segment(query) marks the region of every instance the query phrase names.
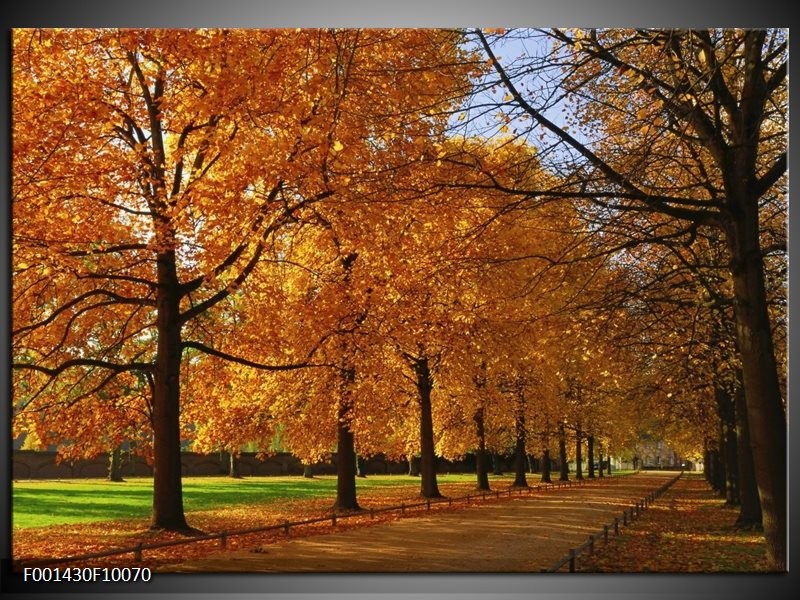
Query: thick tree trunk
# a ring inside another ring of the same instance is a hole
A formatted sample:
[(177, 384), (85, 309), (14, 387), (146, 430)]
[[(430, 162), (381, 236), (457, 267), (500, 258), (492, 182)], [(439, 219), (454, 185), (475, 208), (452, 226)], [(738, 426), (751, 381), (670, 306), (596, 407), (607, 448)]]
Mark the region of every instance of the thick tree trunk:
[(350, 429), (351, 413), (351, 404), (348, 397), (349, 387), (355, 379), (355, 372), (353, 368), (345, 370), (343, 388), (347, 388), (344, 393), (339, 406), (337, 418), (337, 493), (334, 505), (334, 510), (360, 510), (356, 496), (356, 457), (353, 433)]
[(180, 298), (174, 251), (168, 250), (159, 254), (157, 260), (158, 286), (156, 294), (157, 317), (156, 321), (158, 338), (153, 383), (153, 508), (150, 529), (185, 530), (189, 529), (184, 513), (182, 493), (182, 479), (180, 429), (180, 371), (182, 348), (179, 308)]
[(524, 402), (518, 409), (515, 421), (515, 432), (516, 436), (515, 451), (515, 479), (511, 487), (528, 487), (526, 476), (526, 450), (525, 452), (526, 438), (524, 408)]
[(583, 480), (582, 457), (582, 435), (579, 426), (576, 432), (576, 472), (575, 476), (577, 480)]
[(762, 513), (763, 528), (767, 544), (767, 557), (771, 570), (786, 571), (787, 536), (787, 420), (774, 351), (765, 285), (763, 257), (760, 245), (758, 159), (764, 109), (769, 101), (765, 75), (760, 57), (765, 33), (759, 29), (748, 34), (745, 46), (747, 65), (743, 81), (734, 139), (726, 154), (719, 159), (724, 165), (723, 173), (727, 204), (726, 239), (730, 257), (737, 339), (741, 362), (750, 439)]
[(426, 498), (434, 498), (441, 497), (437, 482), (432, 413), (431, 396), (433, 381), (427, 358), (423, 357), (418, 359), (414, 364), (417, 380), (418, 397), (420, 410), (420, 444), (421, 452), (420, 461), (421, 495)]
[(116, 446), (109, 454), (109, 462), (107, 480), (114, 482), (123, 482), (124, 480), (122, 476), (121, 469), (122, 451), (120, 446)]
[(758, 240), (757, 215), (750, 216), (744, 211), (745, 215), (730, 242), (734, 288), (734, 303), (737, 325), (737, 336), (741, 357), (743, 384), (745, 392), (750, 440), (762, 512), (763, 529), (767, 543), (768, 560), (772, 569), (783, 572), (786, 568), (787, 506), (787, 470), (786, 416), (779, 385), (764, 286), (763, 265)]
[(307, 464), (303, 464), (303, 477), (306, 478), (314, 478), (313, 472), (312, 465)]
[(484, 407), (480, 407), (476, 411), (473, 417), (476, 427), (476, 433), (478, 440), (478, 446), (475, 454), (477, 483), (476, 489), (486, 491), (490, 490), (488, 475), (487, 457), (485, 441)]
[(560, 472), (559, 477), (559, 481), (569, 481), (569, 466), (567, 461), (566, 438), (566, 431), (563, 422), (559, 427), (559, 468)]
[(736, 418), (736, 434), (739, 471), (739, 486), (740, 512), (736, 522), (737, 527), (743, 529), (762, 529), (762, 515), (755, 475), (752, 452), (750, 442), (748, 423), (744, 393), (743, 389), (739, 385), (734, 394), (734, 398)]
[(542, 469), (541, 482), (546, 483), (551, 483), (551, 467), (550, 452), (548, 448), (543, 451), (542, 464)]
[(590, 434), (587, 439), (588, 453), (588, 478), (591, 479), (595, 478), (594, 459), (594, 437)]
[(611, 456), (609, 455), (607, 459), (607, 473), (610, 477), (611, 474), (612, 468), (611, 460)]

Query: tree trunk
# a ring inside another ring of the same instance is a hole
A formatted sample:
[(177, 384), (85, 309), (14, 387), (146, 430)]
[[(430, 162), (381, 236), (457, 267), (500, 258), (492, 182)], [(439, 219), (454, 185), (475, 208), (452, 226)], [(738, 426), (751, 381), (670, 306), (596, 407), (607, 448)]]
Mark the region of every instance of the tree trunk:
[(356, 377), (354, 368), (345, 369), (343, 385), (344, 391), (341, 398), (337, 417), (337, 493), (334, 505), (334, 510), (360, 510), (356, 496), (356, 457), (353, 433), (350, 429), (351, 413), (351, 402), (348, 396), (350, 386)]
[(306, 478), (314, 478), (313, 472), (312, 465), (308, 464), (303, 464), (303, 477)]
[(559, 481), (569, 481), (569, 466), (567, 461), (566, 438), (566, 432), (564, 424), (562, 422), (559, 426), (559, 466), (560, 470)]
[(578, 427), (576, 434), (576, 472), (575, 476), (577, 480), (583, 480), (582, 457), (582, 435)]
[(487, 460), (485, 441), (485, 432), (484, 411), (484, 407), (479, 407), (476, 411), (473, 417), (476, 427), (476, 433), (478, 440), (478, 446), (475, 454), (477, 483), (476, 489), (486, 491), (490, 490), (488, 475)]
[(157, 262), (158, 286), (156, 293), (157, 316), (156, 320), (158, 340), (153, 379), (153, 508), (150, 529), (163, 529), (180, 531), (189, 529), (185, 518), (183, 504), (180, 429), (180, 371), (182, 348), (179, 307), (180, 297), (176, 267), (175, 252), (171, 249), (158, 254)]
[(739, 471), (736, 434), (735, 407), (734, 402), (729, 391), (717, 385), (715, 393), (719, 418), (721, 456), (724, 464), (724, 493), (727, 505), (739, 505)]
[(551, 483), (551, 469), (550, 452), (548, 448), (543, 451), (542, 464), (542, 469), (541, 482), (546, 483)]
[(588, 453), (588, 478), (591, 479), (595, 478), (594, 461), (594, 437), (590, 434), (587, 439)]
[(598, 476), (601, 478), (605, 477), (604, 476), (604, 472), (602, 446), (598, 445)]
[(522, 400), (517, 412), (515, 420), (515, 432), (516, 436), (515, 451), (515, 479), (511, 487), (528, 487), (526, 476), (526, 455), (525, 446), (526, 440), (525, 429), (524, 400)]
[(414, 365), (417, 377), (417, 384), (420, 413), (420, 442), (421, 454), (420, 459), (421, 495), (426, 498), (436, 498), (441, 497), (437, 484), (432, 413), (431, 396), (433, 381), (427, 357), (417, 359)]
[(607, 460), (607, 473), (610, 477), (612, 468), (611, 462), (611, 458), (610, 453)]
[[(766, 98), (764, 75), (757, 60), (748, 58), (748, 68), (742, 94), (736, 142), (725, 157), (724, 179), (729, 219), (726, 224), (726, 240), (731, 260), (730, 269), (732, 277), (737, 339), (740, 355), (751, 446), (762, 511), (763, 528), (767, 544), (767, 557), (771, 570), (786, 571), (787, 515), (787, 421), (775, 358), (765, 283), (763, 259), (760, 245), (759, 204), (757, 170), (760, 130)], [(755, 32), (751, 47), (755, 49), (763, 32)]]
[(532, 475), (533, 474), (538, 472), (538, 459), (532, 455), (527, 456), (529, 471)]
[(241, 478), (239, 466), (239, 461), (238, 456), (233, 452), (229, 452), (229, 468), (228, 473), (229, 477), (234, 478)]
[(737, 386), (734, 395), (736, 422), (736, 436), (739, 470), (739, 488), (740, 512), (736, 522), (737, 528), (762, 530), (762, 515), (755, 475), (750, 439), (744, 392), (741, 386)]
[(109, 454), (109, 462), (107, 480), (114, 482), (123, 482), (124, 480), (122, 476), (121, 469), (122, 450), (120, 446), (116, 446)]

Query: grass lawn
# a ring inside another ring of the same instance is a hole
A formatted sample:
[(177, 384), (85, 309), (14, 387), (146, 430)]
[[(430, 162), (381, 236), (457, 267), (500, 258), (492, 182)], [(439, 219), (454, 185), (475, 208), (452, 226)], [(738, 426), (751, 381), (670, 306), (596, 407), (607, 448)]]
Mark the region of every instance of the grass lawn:
[[(128, 519), (142, 519), (150, 517), (152, 502), (152, 477), (128, 477), (125, 482), (115, 483), (102, 479), (28, 480), (14, 481), (12, 488), (12, 518), (14, 528), (27, 528)], [(183, 478), (184, 509), (188, 513), (234, 507), (238, 505), (267, 505), (286, 501), (336, 498), (336, 476), (319, 476), (309, 479), (298, 476), (268, 476), (233, 479), (221, 475)], [(358, 492), (379, 493), (381, 488), (407, 488), (410, 497), (419, 492), (420, 478), (404, 475), (372, 475), (357, 479)], [(475, 474), (439, 474), (437, 478), (443, 494), (459, 495), (468, 491), (461, 491), (461, 486), (475, 482)], [(513, 481), (513, 475), (507, 474), (489, 477), (500, 487)], [(530, 483), (538, 482), (538, 475), (530, 475)], [(447, 490), (455, 484), (459, 489)]]

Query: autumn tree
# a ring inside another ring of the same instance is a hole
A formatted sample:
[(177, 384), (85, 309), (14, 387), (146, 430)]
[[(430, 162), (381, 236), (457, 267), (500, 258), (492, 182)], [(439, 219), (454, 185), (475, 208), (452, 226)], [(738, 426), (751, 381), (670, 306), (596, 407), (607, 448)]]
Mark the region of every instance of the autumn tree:
[[(737, 336), (752, 444), (771, 566), (778, 571), (786, 568), (786, 416), (768, 306), (764, 272), (763, 219), (776, 206), (785, 205), (786, 137), (786, 32), (781, 30), (555, 30), (510, 32), (500, 38), (526, 40), (531, 50), (512, 62), (498, 58), (499, 37), (479, 31), (473, 33), (495, 69), (498, 84), (507, 96), (495, 103), (511, 124), (532, 132), (519, 118), (535, 123), (552, 153), (554, 169), (566, 176), (557, 188), (508, 190), (518, 198), (576, 197), (585, 199), (588, 211), (606, 231), (613, 232), (617, 224), (628, 225), (641, 215), (655, 214), (674, 224), (672, 232), (643, 229), (639, 239), (646, 240), (666, 234), (690, 244), (699, 229), (717, 228), (728, 255), (727, 275), (732, 284)], [(554, 119), (552, 110), (569, 106), (575, 118)]]
[(14, 33), (14, 328), (13, 349), (17, 386), (24, 380), (46, 387), (73, 370), (88, 373), (95, 390), (124, 373), (147, 373), (153, 378), (154, 492), (152, 527), (185, 530), (180, 477), (180, 381), (184, 352), (191, 350), (266, 371), (307, 366), (315, 341), (301, 339), (289, 353), (295, 361), (256, 351), (245, 358), (233, 339), (216, 348), (206, 343), (205, 321), (270, 260), (283, 228), (370, 166), (378, 130), (385, 129), (403, 139), (424, 135), (431, 124), (418, 116), (421, 110), (434, 111), (448, 81), (458, 86), (460, 67), (441, 71), (443, 80), (428, 76), (425, 64), (457, 65), (457, 34), (424, 30), (352, 32), (306, 30), (302, 31), (20, 30)]

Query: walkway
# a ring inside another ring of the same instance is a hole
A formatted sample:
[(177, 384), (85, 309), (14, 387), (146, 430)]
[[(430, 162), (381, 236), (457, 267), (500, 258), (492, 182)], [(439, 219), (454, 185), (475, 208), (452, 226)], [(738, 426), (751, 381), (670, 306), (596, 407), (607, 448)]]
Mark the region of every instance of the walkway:
[(159, 571), (206, 572), (537, 572), (548, 567), (567, 553), (568, 549), (581, 544), (633, 504), (674, 476), (676, 472), (644, 472), (636, 475), (601, 479), (584, 485), (536, 493), (504, 501), (486, 500), (472, 507), (438, 513), (419, 512), (400, 520), (323, 535), (291, 539), (245, 551), (231, 551), (188, 563), (160, 568)]

